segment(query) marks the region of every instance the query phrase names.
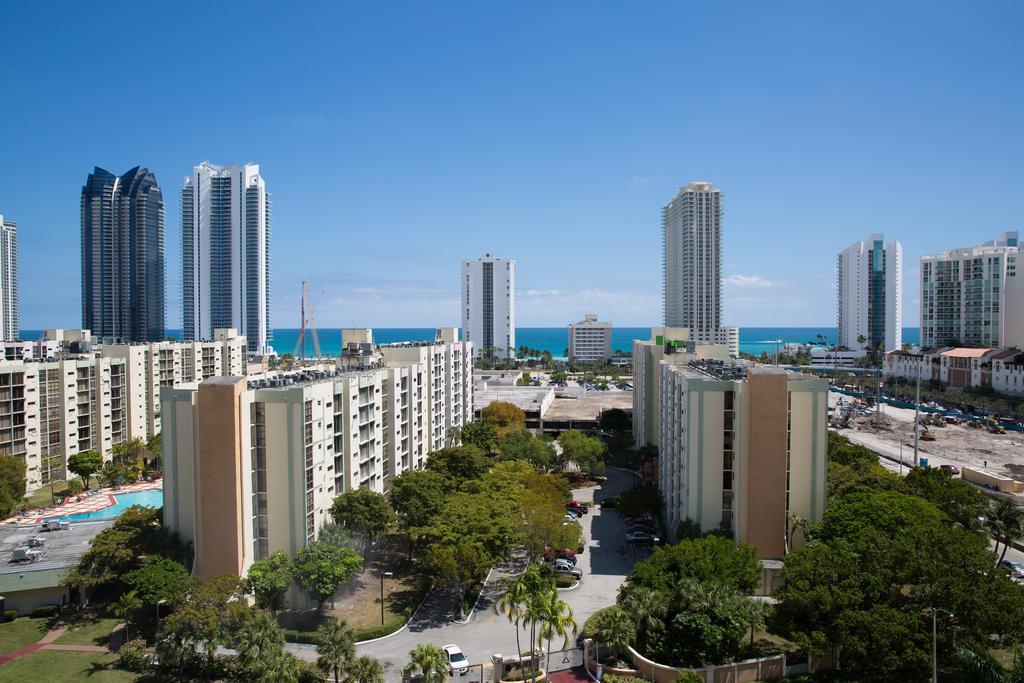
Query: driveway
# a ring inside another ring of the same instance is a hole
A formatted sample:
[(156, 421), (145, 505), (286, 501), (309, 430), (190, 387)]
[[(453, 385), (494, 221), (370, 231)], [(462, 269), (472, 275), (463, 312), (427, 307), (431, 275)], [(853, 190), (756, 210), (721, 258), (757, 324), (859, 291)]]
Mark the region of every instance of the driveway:
[[(445, 644), (456, 643), (462, 648), (471, 664), (489, 664), (493, 654), (516, 655), (516, 636), (514, 626), (504, 617), (494, 613), (490, 606), (501, 594), (496, 579), (522, 571), (525, 567), (524, 559), (520, 558), (493, 570), (480, 602), (480, 606), (465, 625), (451, 621), (452, 596), (445, 596), (439, 592), (432, 593), (405, 630), (379, 641), (357, 646), (357, 655), (372, 655), (383, 663), (386, 681), (399, 681), (410, 651), (419, 643)], [(625, 526), (613, 510), (603, 511), (592, 506), (590, 513), (581, 520), (587, 544), (585, 552), (578, 556), (578, 564), (585, 573), (579, 588), (563, 591), (560, 596), (571, 606), (580, 628), (593, 612), (614, 602), (619, 587), (633, 564), (633, 553), (624, 541)], [(586, 501), (611, 497), (632, 486), (632, 475), (629, 471), (609, 468), (606, 482), (597, 488), (576, 490), (572, 493), (577, 500)], [(315, 658), (315, 647), (289, 646), (289, 650), (306, 659)], [(524, 628), (520, 636), (524, 650), (530, 637)], [(479, 681), (478, 670), (466, 679)]]

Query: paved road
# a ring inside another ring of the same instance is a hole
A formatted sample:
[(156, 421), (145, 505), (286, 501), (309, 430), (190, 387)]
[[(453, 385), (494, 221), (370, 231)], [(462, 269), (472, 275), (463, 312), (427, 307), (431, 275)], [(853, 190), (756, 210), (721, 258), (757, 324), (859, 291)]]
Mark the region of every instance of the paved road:
[[(452, 623), (452, 606), (457, 597), (433, 593), (406, 630), (380, 641), (357, 647), (357, 654), (375, 656), (385, 667), (386, 681), (401, 680), (401, 671), (408, 660), (408, 652), (421, 643), (445, 644), (456, 643), (462, 648), (471, 664), (488, 664), (493, 654), (515, 655), (516, 649), (515, 629), (505, 617), (495, 614), (490, 607), (500, 594), (497, 582), (493, 580), (525, 569), (525, 563), (520, 559), (491, 573), (491, 581), (485, 589), (479, 608), (466, 624)], [(581, 520), (588, 547), (578, 558), (578, 565), (583, 569), (584, 577), (579, 588), (562, 592), (562, 598), (571, 606), (579, 626), (596, 610), (613, 603), (619, 586), (633, 564), (633, 558), (624, 541), (625, 528), (618, 515), (611, 510), (603, 512), (595, 507)], [(627, 471), (609, 468), (607, 481), (599, 488), (574, 491), (575, 499), (589, 501), (610, 497), (632, 486), (632, 474)], [(315, 659), (315, 648), (297, 646), (288, 648), (303, 658)], [(524, 628), (521, 636), (524, 650), (529, 637)]]

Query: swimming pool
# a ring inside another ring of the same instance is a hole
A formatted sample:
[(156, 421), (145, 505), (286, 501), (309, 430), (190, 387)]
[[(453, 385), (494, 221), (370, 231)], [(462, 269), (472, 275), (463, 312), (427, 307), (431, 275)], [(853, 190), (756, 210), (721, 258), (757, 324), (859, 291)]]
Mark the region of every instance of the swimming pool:
[(113, 494), (116, 501), (114, 505), (91, 512), (75, 514), (47, 519), (58, 519), (66, 521), (81, 521), (111, 519), (116, 517), (125, 509), (133, 505), (140, 505), (153, 508), (163, 507), (163, 495), (162, 490), (156, 489), (119, 494)]

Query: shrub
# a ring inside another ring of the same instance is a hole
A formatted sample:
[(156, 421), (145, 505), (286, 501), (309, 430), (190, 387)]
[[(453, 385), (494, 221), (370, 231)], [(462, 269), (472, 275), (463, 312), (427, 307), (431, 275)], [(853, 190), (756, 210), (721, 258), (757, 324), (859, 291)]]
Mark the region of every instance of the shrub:
[(317, 644), (317, 634), (312, 631), (301, 631), (289, 629), (283, 629), (284, 641), (294, 643), (313, 644)]
[(555, 577), (556, 585), (559, 588), (567, 588), (575, 585), (576, 581), (572, 576), (567, 575), (563, 574), (560, 574)]
[(389, 635), (401, 629), (407, 623), (407, 617), (403, 616), (395, 619), (383, 625), (360, 629), (353, 629), (352, 633), (353, 639), (357, 642), (371, 640)]
[(676, 683), (704, 683), (704, 677), (693, 671), (687, 671), (681, 671), (676, 679)]
[(53, 604), (39, 606), (32, 611), (32, 618), (52, 618), (57, 616), (58, 612), (58, 607)]
[(581, 630), (581, 634), (583, 638), (590, 638), (592, 639), (596, 637), (597, 629), (598, 625), (603, 614), (609, 610), (613, 609), (616, 606), (612, 605), (598, 610), (588, 617)]
[(68, 481), (66, 485), (67, 486), (66, 490), (68, 493), (68, 495), (74, 495), (80, 493), (84, 490), (84, 485), (81, 479), (76, 477)]
[(119, 667), (130, 672), (141, 673), (145, 671), (148, 667), (148, 658), (149, 654), (144, 639), (132, 639), (122, 645), (118, 652), (118, 659)]
[(17, 610), (4, 610), (0, 618), (0, 623), (4, 623), (12, 621), (17, 618)]

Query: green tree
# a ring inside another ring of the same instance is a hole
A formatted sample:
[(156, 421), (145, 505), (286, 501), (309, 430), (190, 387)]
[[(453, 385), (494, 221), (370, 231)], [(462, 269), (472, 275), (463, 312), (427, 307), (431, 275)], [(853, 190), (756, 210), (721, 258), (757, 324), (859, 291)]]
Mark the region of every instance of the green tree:
[(496, 449), (498, 441), (497, 433), (493, 424), (481, 421), (474, 421), (466, 424), (459, 428), (458, 439), (463, 446), (473, 446), (480, 449), (483, 453), (491, 453)]
[(405, 531), (427, 526), (436, 518), (443, 508), (448, 484), (444, 476), (436, 471), (408, 469), (393, 479), (389, 499), (401, 526)]
[[(448, 545), (433, 544), (426, 549), (424, 563), (430, 576), (439, 583), (450, 585), (458, 589), (460, 596), (464, 595), (468, 587), (481, 582), (485, 579), (493, 562), (485, 550), (479, 543), (462, 542), (452, 546)], [(460, 613), (464, 618), (464, 604), (460, 599)]]
[(540, 600), (540, 621), (538, 633), (538, 645), (546, 643), (546, 656), (545, 671), (550, 672), (551, 641), (557, 636), (563, 639), (562, 649), (567, 648), (572, 636), (576, 633), (578, 626), (573, 617), (573, 611), (567, 603), (559, 598), (557, 590), (552, 588)]
[(426, 683), (444, 683), (448, 680), (449, 665), (446, 653), (441, 647), (431, 644), (418, 644), (409, 654), (410, 661), (404, 670), (406, 676), (411, 677), (417, 674), (421, 675)]
[(692, 578), (683, 578), (672, 590), (670, 602), (672, 611), (666, 616), (666, 629), (648, 634), (647, 641), (649, 650), (645, 653), (659, 661), (670, 663), (675, 666), (701, 666), (705, 662), (721, 663), (733, 660), (741, 651), (747, 629), (756, 629), (761, 625), (763, 613), (759, 604), (732, 588), (715, 582), (702, 582)]
[(637, 635), (637, 648), (642, 652), (648, 652), (648, 644), (650, 639), (660, 633), (665, 626), (664, 620), (668, 612), (669, 596), (665, 593), (660, 592), (644, 586), (639, 586), (628, 592), (621, 604), (626, 612), (632, 616), (636, 625)]
[(5, 519), (10, 516), (16, 506), (22, 503), (26, 490), (26, 466), (22, 459), (14, 456), (0, 455), (0, 519)]
[[(493, 608), (495, 613), (504, 615), (514, 625), (517, 645), (517, 653), (522, 653), (520, 638), (521, 631), (520, 624), (525, 615), (525, 609), (529, 599), (530, 585), (520, 577), (516, 579), (505, 579), (503, 584), (504, 590), (501, 596), (494, 604)], [(536, 570), (532, 566), (527, 571)]]
[(633, 643), (636, 637), (636, 626), (631, 616), (621, 607), (618, 605), (602, 610), (596, 624), (595, 634), (599, 644), (609, 648), (616, 652), (620, 653)]
[(363, 537), (368, 545), (375, 539), (387, 533), (394, 521), (394, 514), (385, 496), (368, 488), (363, 487), (342, 493), (335, 498), (330, 509), (331, 516), (335, 522), (344, 528)]
[(278, 660), (282, 654), (284, 642), (283, 632), (271, 614), (258, 609), (254, 614), (246, 618), (233, 638), (235, 649), (237, 651), (239, 664), (245, 669), (248, 678), (257, 679), (279, 670)]
[(556, 459), (555, 449), (549, 441), (523, 430), (511, 432), (500, 441), (499, 449), (503, 459), (516, 459), (528, 462), (538, 471), (543, 472), (548, 471)]
[(293, 569), (291, 560), (285, 552), (277, 551), (269, 556), (253, 562), (243, 583), (243, 590), (255, 596), (257, 605), (274, 613), (282, 608), (285, 595), (292, 580)]
[(103, 459), (101, 454), (96, 451), (86, 451), (79, 453), (73, 454), (69, 456), (67, 462), (68, 470), (81, 477), (87, 490), (90, 486), (90, 479), (91, 475), (100, 470), (103, 465)]
[(317, 540), (328, 545), (332, 545), (342, 547), (354, 547), (354, 543), (350, 532), (338, 524), (333, 522), (329, 522), (321, 527), (318, 533)]
[(160, 660), (181, 670), (196, 650), (205, 653), (207, 670), (213, 670), (216, 651), (219, 647), (231, 645), (233, 635), (240, 630), (252, 611), (241, 597), (239, 578), (224, 574), (213, 578), (208, 581), (193, 580), (182, 601), (161, 623), (161, 633), (157, 641), (157, 650)]
[(383, 668), (377, 659), (369, 656), (359, 656), (350, 663), (346, 669), (346, 683), (384, 683), (384, 673)]
[(101, 585), (120, 581), (123, 574), (141, 566), (144, 562), (144, 558), (159, 555), (178, 562), (187, 567), (192, 564), (191, 549), (161, 523), (161, 510), (139, 506), (131, 506), (122, 512), (111, 527), (100, 532), (91, 540), (89, 549), (82, 555), (76, 568), (62, 581), (63, 585), (75, 587), (93, 588)]
[(331, 598), (333, 607), (333, 596), (337, 589), (358, 572), (362, 565), (362, 557), (350, 548), (331, 546), (317, 541), (300, 550), (293, 563), (293, 574), (297, 585), (315, 599), (321, 609), (327, 598)]
[(317, 661), (317, 668), (322, 672), (333, 676), (335, 683), (339, 683), (340, 678), (346, 667), (355, 657), (355, 651), (354, 642), (351, 631), (347, 628), (345, 622), (336, 620), (330, 620), (320, 625), (316, 633), (316, 640), (318, 656)]
[(599, 427), (603, 431), (620, 434), (630, 431), (632, 428), (632, 422), (629, 416), (624, 410), (617, 408), (612, 408), (601, 412), (599, 423)]
[(139, 599), (137, 591), (133, 590), (122, 593), (112, 606), (112, 611), (117, 617), (125, 622), (125, 640), (127, 640), (131, 618), (136, 611), (142, 607), (142, 601)]
[(716, 582), (748, 594), (761, 582), (762, 565), (753, 546), (737, 543), (714, 535), (702, 538), (686, 540), (673, 545), (656, 547), (651, 557), (636, 564), (619, 593), (624, 599), (635, 589), (641, 587), (657, 591), (668, 591), (682, 579), (693, 578), (703, 582)]
[(156, 433), (147, 439), (146, 444), (146, 450), (151, 454), (154, 459), (162, 459), (162, 433)]
[(592, 473), (602, 470), (604, 465), (603, 458), (606, 449), (604, 443), (596, 437), (590, 437), (577, 430), (570, 429), (562, 433), (557, 440), (562, 450), (564, 460), (575, 463), (582, 472)]
[(149, 557), (145, 563), (138, 568), (124, 574), (122, 578), (123, 582), (134, 589), (143, 603), (151, 606), (155, 605), (162, 600), (172, 604), (176, 603), (184, 593), (189, 584), (189, 571), (179, 562), (158, 555)]
[(489, 465), (488, 459), (479, 448), (469, 445), (458, 447), (450, 447), (431, 452), (428, 456), (426, 466), (427, 470), (438, 473), (456, 485), (460, 482), (479, 478), (487, 469)]
[(500, 401), (495, 401), (481, 409), (481, 421), (493, 425), (498, 438), (502, 438), (512, 431), (525, 429), (525, 414), (523, 410), (511, 403)]
[(966, 481), (952, 476), (948, 471), (930, 467), (918, 467), (910, 470), (904, 479), (909, 492), (932, 503), (953, 520), (966, 528), (979, 529), (979, 519), (986, 511), (986, 499), (980, 491)]
[[(1010, 546), (1024, 535), (1024, 510), (1014, 501), (1004, 497), (989, 503), (985, 526), (990, 535), (994, 538), (995, 542), (994, 552), (997, 556), (994, 566), (1003, 561)], [(1002, 547), (1000, 552), (1000, 542)]]

